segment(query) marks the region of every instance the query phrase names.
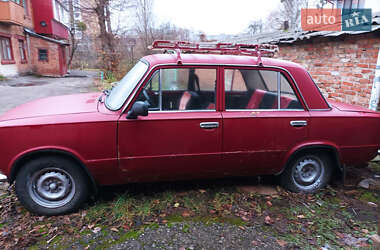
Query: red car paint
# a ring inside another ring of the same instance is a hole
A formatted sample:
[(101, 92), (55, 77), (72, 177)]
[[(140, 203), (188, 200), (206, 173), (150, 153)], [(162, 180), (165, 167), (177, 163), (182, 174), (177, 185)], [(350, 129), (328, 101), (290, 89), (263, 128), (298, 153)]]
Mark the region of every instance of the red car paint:
[[(332, 102), (327, 103), (305, 69), (294, 63), (274, 59), (262, 58), (263, 66), (257, 66), (257, 59), (249, 56), (183, 54), (181, 64), (177, 65), (177, 56), (169, 54), (143, 57), (149, 64), (149, 70), (125, 102), (123, 108), (117, 111), (108, 110), (103, 102), (97, 102), (102, 93), (83, 94), (46, 98), (22, 105), (0, 116), (0, 171), (6, 175), (10, 181), (14, 180), (19, 160), (34, 154), (42, 153), (64, 152), (79, 160), (96, 182), (101, 185), (121, 184), (131, 182), (155, 181), (221, 177), (227, 175), (251, 175), (280, 173), (294, 152), (315, 146), (325, 146), (335, 150), (342, 165), (361, 165), (374, 157), (380, 147), (380, 114), (360, 107)], [(143, 86), (155, 70), (162, 68), (178, 68), (190, 66), (212, 68), (217, 70), (216, 110), (209, 112), (151, 112), (148, 116), (135, 119), (127, 119), (126, 115)], [(225, 111), (224, 68), (254, 69), (268, 69), (282, 72), (294, 88), (303, 108), (301, 111), (259, 110)], [(203, 130), (198, 126), (202, 122), (218, 122), (221, 126), (211, 129)], [(293, 120), (305, 120), (309, 124), (305, 127), (293, 127), (288, 124)]]

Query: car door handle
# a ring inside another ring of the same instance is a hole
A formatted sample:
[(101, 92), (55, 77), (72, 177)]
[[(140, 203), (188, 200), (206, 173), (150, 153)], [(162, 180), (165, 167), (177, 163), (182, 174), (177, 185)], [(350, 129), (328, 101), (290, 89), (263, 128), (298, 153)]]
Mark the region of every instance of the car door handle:
[(303, 120), (294, 120), (296, 121), (291, 121), (290, 124), (291, 126), (296, 127), (302, 127), (307, 126), (307, 121)]
[(219, 126), (219, 122), (203, 122), (201, 123), (200, 124), (200, 128), (207, 129), (218, 128)]

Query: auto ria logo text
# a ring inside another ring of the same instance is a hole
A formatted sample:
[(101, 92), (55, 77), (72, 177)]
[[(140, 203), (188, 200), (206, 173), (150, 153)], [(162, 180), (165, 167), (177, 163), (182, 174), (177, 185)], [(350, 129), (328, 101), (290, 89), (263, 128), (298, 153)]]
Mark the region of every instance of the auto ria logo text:
[(347, 9), (334, 8), (330, 9), (301, 9), (301, 26), (304, 31), (371, 31), (372, 15), (371, 9)]

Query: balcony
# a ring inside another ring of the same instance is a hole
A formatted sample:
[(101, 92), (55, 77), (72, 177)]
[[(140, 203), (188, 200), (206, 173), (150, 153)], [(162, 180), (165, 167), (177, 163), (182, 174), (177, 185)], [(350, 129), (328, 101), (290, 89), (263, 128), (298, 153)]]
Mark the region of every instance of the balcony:
[(53, 19), (51, 21), (52, 30), (51, 35), (56, 38), (61, 39), (69, 39), (69, 31), (67, 27), (61, 23)]
[(11, 24), (22, 25), (24, 24), (24, 8), (18, 4), (14, 2), (10, 1), (0, 1), (0, 23), (3, 22)]

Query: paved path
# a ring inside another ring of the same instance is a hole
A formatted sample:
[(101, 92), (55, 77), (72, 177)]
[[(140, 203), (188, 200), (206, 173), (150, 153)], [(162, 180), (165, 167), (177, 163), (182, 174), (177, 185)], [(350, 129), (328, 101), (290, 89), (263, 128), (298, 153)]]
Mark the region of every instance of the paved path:
[(27, 76), (19, 77), (3, 81), (0, 81), (0, 115), (10, 109), (27, 102), (40, 98), (51, 96), (70, 94), (81, 93), (96, 91), (93, 83), (93, 79), (98, 74), (95, 72), (74, 71), (69, 77), (59, 78), (45, 77)]

